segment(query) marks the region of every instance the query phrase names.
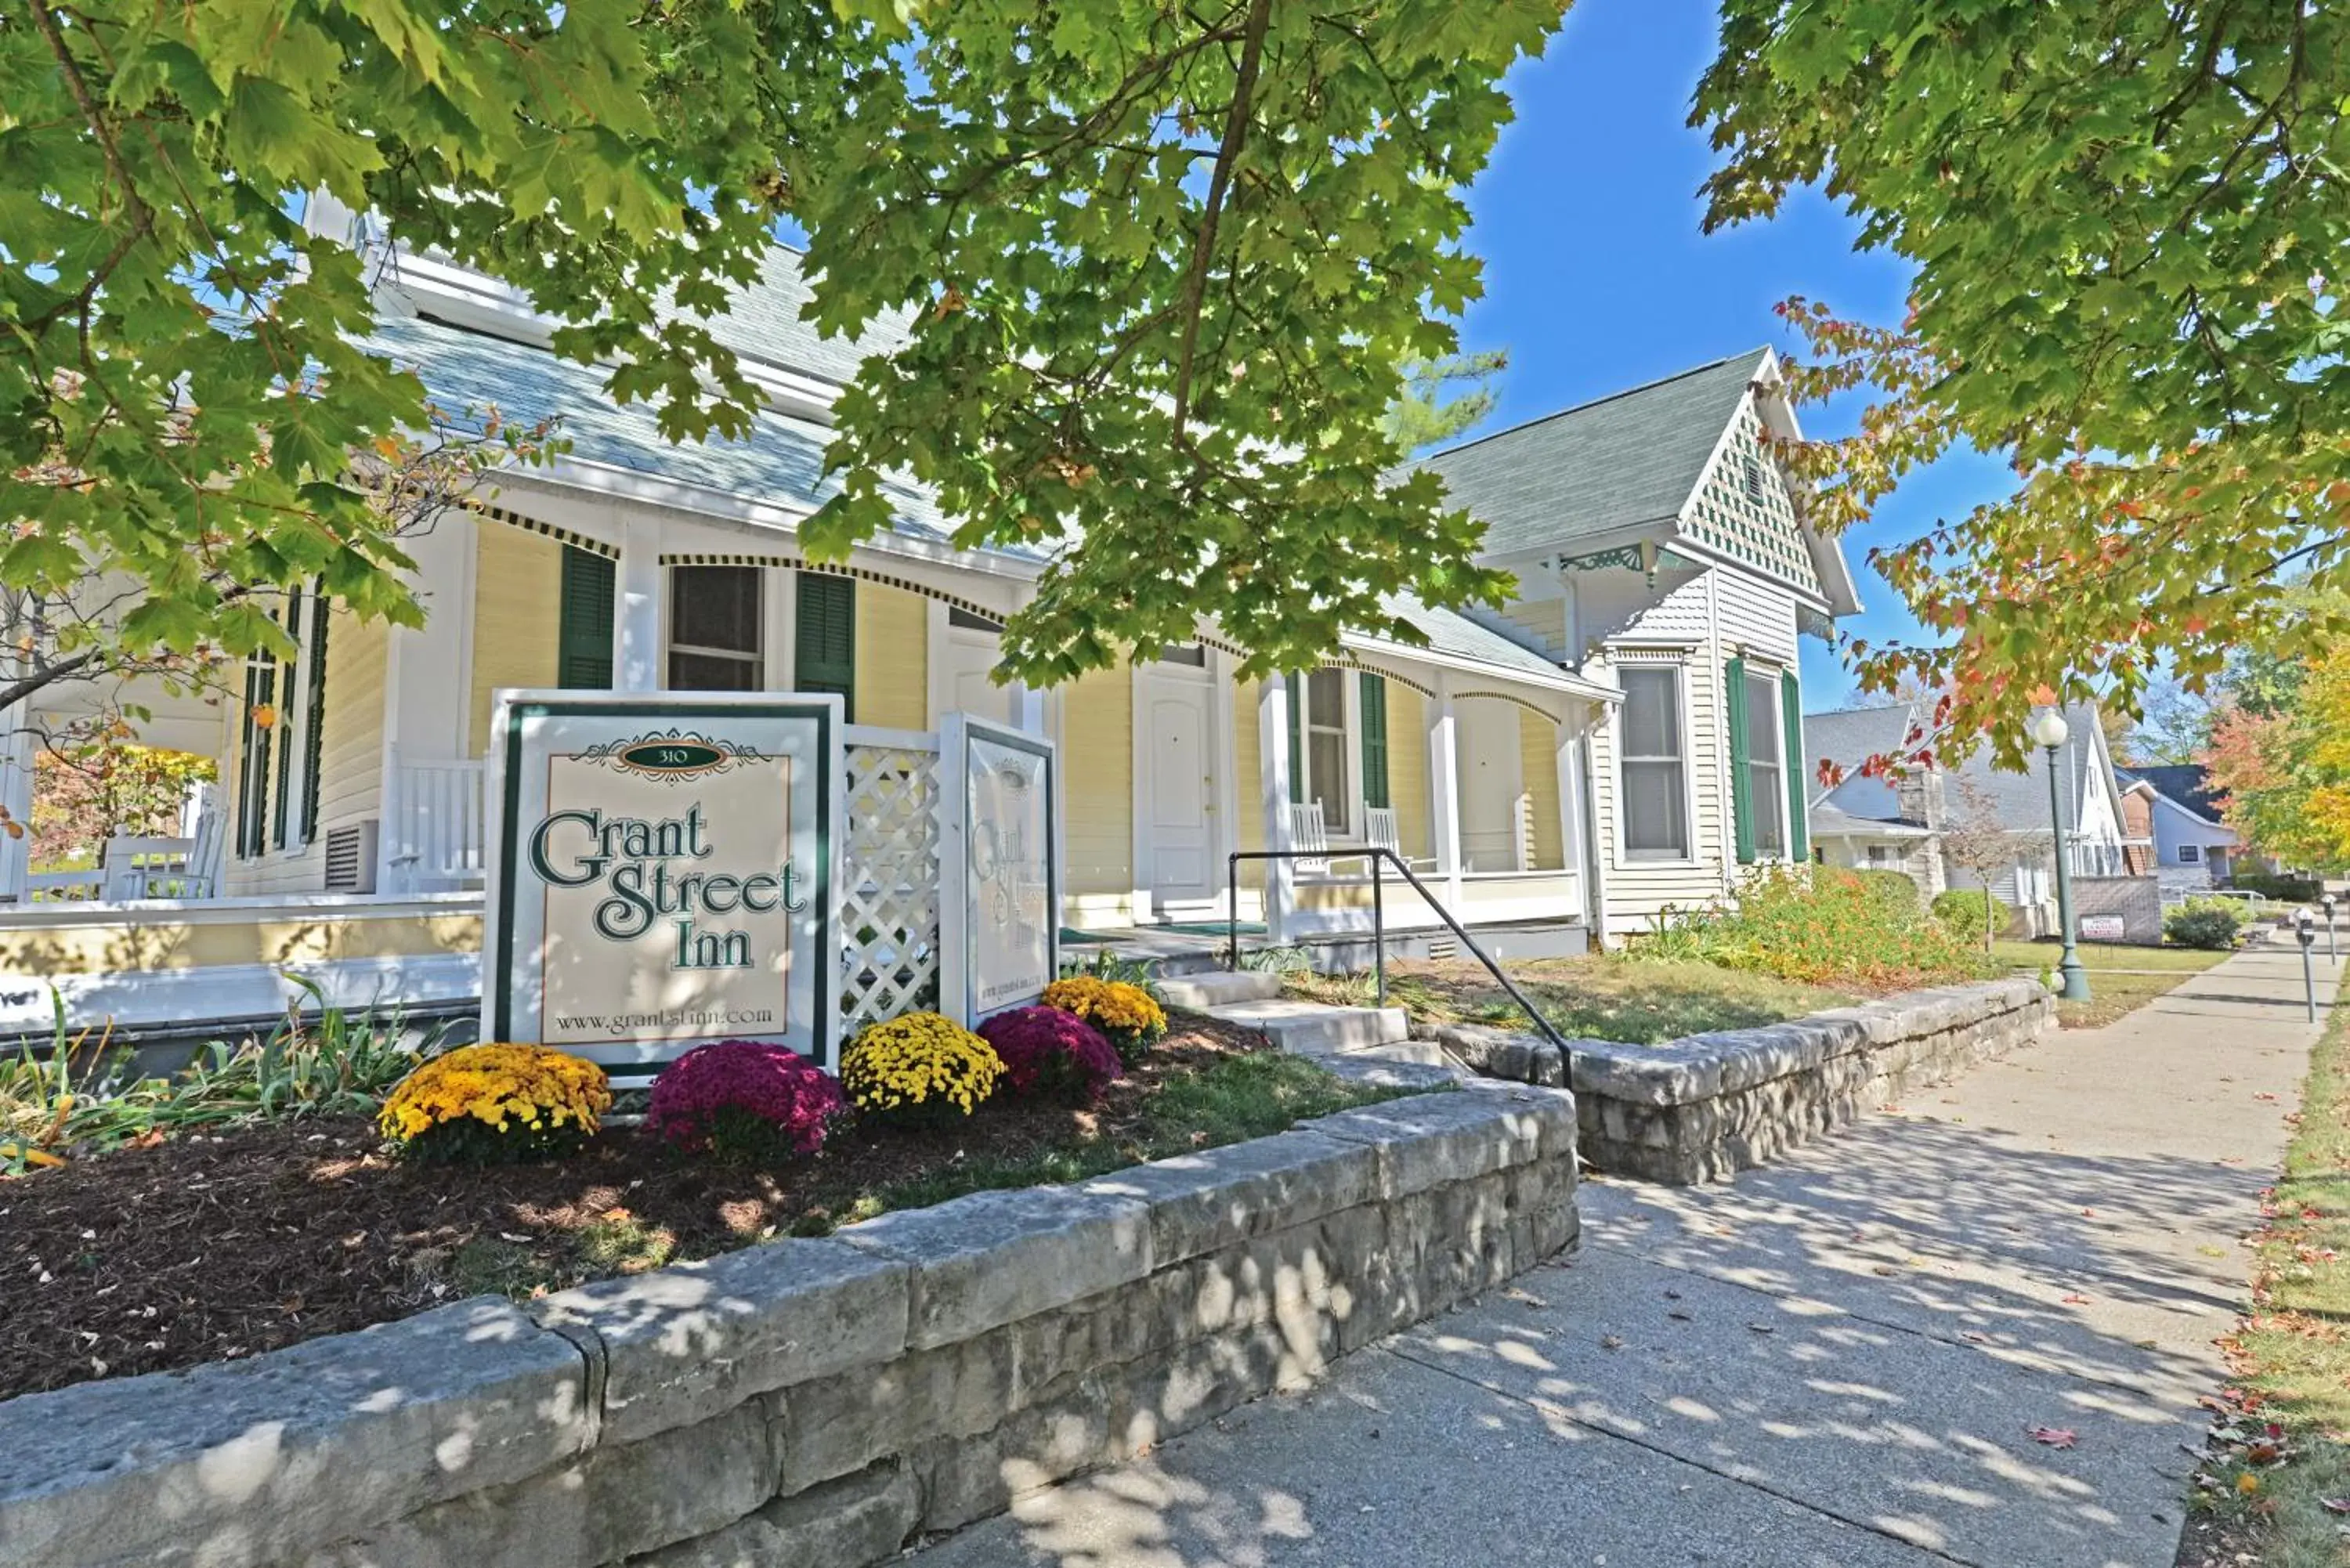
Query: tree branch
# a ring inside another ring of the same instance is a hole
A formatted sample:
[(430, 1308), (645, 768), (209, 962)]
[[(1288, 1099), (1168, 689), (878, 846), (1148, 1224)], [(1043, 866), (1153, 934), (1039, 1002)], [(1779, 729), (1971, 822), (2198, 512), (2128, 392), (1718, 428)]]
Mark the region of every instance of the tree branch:
[(1173, 424), (1176, 441), (1183, 443), (1188, 421), (1206, 283), (1221, 217), (1232, 171), (1245, 143), (1255, 84), (1271, 14), (1271, 0), (1253, 0), (1245, 31), (1243, 54), (1183, 292), (1185, 316), (1173, 395)]

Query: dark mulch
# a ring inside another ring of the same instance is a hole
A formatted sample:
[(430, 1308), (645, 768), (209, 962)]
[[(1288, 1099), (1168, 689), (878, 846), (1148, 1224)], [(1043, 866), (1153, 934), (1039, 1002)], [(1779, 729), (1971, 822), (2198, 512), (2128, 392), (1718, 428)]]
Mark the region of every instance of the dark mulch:
[(417, 1165), (390, 1157), (369, 1123), (322, 1119), (257, 1125), (110, 1153), (0, 1184), (0, 1399), (87, 1381), (233, 1359), (382, 1322), (486, 1289), (525, 1296), (587, 1279), (702, 1257), (785, 1233), (820, 1233), (877, 1209), (880, 1193), (906, 1183), (999, 1168), (1062, 1148), (1122, 1144), (1167, 1078), (1265, 1047), (1261, 1035), (1182, 1014), (1170, 1036), (1093, 1108), (1003, 1101), (962, 1126), (916, 1130), (852, 1127), (836, 1135), (819, 1156), (760, 1168), (679, 1156), (629, 1128), (610, 1128), (579, 1157), (556, 1163), (479, 1168)]

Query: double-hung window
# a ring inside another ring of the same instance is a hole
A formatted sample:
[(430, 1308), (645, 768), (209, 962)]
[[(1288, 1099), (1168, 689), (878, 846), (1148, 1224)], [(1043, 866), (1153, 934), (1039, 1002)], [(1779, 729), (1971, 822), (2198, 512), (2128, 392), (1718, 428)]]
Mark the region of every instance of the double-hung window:
[(1625, 847), (1628, 859), (1687, 859), (1690, 855), (1686, 781), (1681, 670), (1673, 666), (1632, 666), (1619, 671), (1625, 696), (1620, 722), (1622, 741), (1621, 776)]
[(1326, 829), (1332, 835), (1345, 836), (1353, 832), (1346, 671), (1323, 667), (1289, 681), (1293, 711), (1290, 727), (1293, 800), (1321, 804)]
[(1743, 672), (1747, 724), (1745, 765), (1748, 771), (1748, 797), (1752, 805), (1754, 849), (1759, 857), (1784, 859), (1786, 853), (1785, 785), (1782, 725), (1778, 700), (1780, 683), (1775, 674), (1750, 670)]
[(754, 691), (765, 689), (761, 568), (754, 566), (688, 566), (671, 567), (668, 684), (675, 690)]

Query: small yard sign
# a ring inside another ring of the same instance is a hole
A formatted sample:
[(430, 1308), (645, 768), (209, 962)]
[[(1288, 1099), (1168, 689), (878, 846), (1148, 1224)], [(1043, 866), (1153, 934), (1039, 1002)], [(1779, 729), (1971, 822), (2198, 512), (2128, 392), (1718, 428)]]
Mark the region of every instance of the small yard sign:
[(2078, 935), (2083, 940), (2095, 941), (2121, 941), (2126, 940), (2126, 927), (2125, 917), (2117, 915), (2085, 915), (2078, 919)]
[(618, 1076), (643, 1073), (698, 1044), (729, 1037), (775, 1042), (835, 1064), (834, 815), (841, 760), (841, 712), (837, 697), (501, 691), (493, 725), (493, 857), (489, 872), (482, 1024), (485, 1038), (561, 1046), (603, 1064)]
[(1051, 741), (956, 713), (946, 716), (941, 731), (941, 998), (948, 1012), (970, 1025), (998, 1011), (1038, 1001), (1057, 972), (1058, 926), (1057, 763)]

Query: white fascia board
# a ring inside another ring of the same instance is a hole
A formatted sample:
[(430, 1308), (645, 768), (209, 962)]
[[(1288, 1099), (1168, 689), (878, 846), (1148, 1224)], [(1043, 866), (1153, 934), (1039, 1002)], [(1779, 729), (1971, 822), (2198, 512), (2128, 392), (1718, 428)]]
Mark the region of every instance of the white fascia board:
[[(764, 502), (613, 464), (566, 456), (555, 458), (546, 467), (522, 473), (502, 471), (499, 488), (567, 489), (632, 504), (739, 524), (758, 531), (790, 535), (796, 548), (798, 528), (816, 509), (801, 504)], [(1040, 574), (1039, 565), (1002, 554), (973, 552), (886, 530), (857, 547), (1024, 584), (1033, 584)]]
[(1342, 634), (1341, 646), (1360, 654), (1373, 654), (1394, 662), (1399, 673), (1408, 673), (1407, 666), (1432, 668), (1473, 674), (1492, 680), (1547, 693), (1561, 693), (1593, 702), (1616, 703), (1623, 700), (1620, 689), (1606, 686), (1559, 670), (1555, 679), (1510, 666), (1502, 666), (1466, 657), (1349, 633)]

